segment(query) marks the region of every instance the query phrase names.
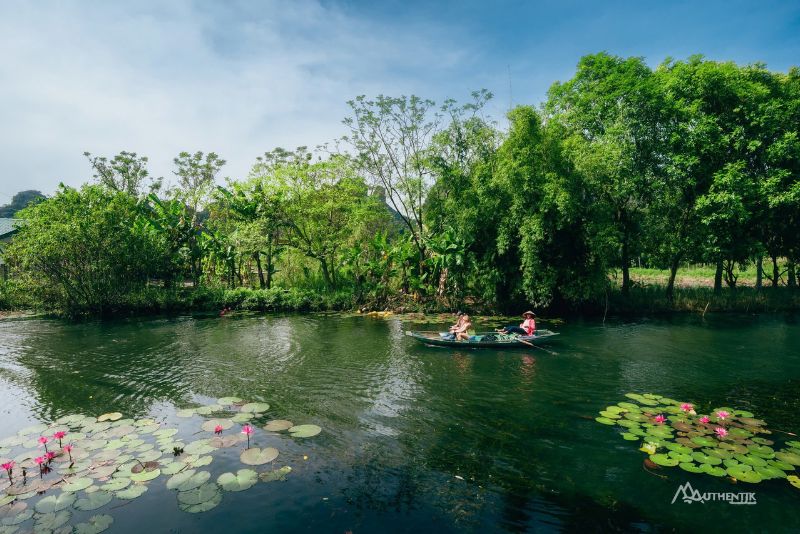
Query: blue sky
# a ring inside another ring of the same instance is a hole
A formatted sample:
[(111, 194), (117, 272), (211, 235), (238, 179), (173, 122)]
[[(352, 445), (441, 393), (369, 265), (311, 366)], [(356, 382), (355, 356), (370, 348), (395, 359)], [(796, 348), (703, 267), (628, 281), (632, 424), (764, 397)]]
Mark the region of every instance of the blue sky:
[(683, 58), (699, 52), (710, 58), (745, 63), (763, 60), (771, 69), (784, 71), (800, 62), (800, 2), (671, 2), (659, 1), (532, 2), (298, 0), (294, 1), (198, 1), (4, 0), (0, 5), (0, 153), (0, 204), (20, 189), (35, 188), (50, 194), (60, 181), (76, 186), (92, 176), (83, 151), (107, 156), (127, 149), (150, 156), (152, 174), (171, 178), (171, 160), (181, 150), (215, 151), (229, 161), (223, 175), (244, 177), (256, 156), (275, 147), (315, 146), (342, 135), (347, 100), (359, 94), (416, 94), (438, 100), (448, 97), (465, 99), (473, 89), (487, 88), (496, 95), (489, 111), (500, 123), (509, 104), (540, 104), (552, 81), (570, 78), (580, 56), (604, 50), (621, 56), (643, 56), (654, 66), (668, 56)]

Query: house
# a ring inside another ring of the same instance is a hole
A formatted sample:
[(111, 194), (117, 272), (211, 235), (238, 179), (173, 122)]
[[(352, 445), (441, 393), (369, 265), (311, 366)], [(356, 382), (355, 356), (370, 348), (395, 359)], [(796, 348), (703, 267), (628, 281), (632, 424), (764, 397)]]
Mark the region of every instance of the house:
[(20, 219), (6, 218), (0, 218), (0, 276), (4, 282), (8, 276), (7, 267), (3, 258), (3, 252), (4, 244), (10, 241), (12, 237), (18, 230), (18, 225), (21, 221)]

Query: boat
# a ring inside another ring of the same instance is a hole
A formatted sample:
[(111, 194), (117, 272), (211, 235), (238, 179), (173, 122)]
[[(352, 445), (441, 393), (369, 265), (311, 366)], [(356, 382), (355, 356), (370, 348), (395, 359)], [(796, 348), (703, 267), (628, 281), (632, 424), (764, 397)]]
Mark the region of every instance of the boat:
[(540, 345), (551, 341), (560, 334), (544, 329), (539, 329), (534, 336), (516, 336), (500, 335), (495, 332), (485, 332), (471, 335), (469, 340), (459, 341), (447, 338), (447, 332), (405, 331), (406, 335), (429, 346), (460, 348), (530, 348), (530, 345)]

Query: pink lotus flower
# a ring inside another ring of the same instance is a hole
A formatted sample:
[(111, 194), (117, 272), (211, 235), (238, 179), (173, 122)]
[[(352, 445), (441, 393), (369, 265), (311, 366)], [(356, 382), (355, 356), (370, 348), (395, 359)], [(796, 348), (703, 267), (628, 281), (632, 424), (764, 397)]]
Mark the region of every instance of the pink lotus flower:
[(42, 436), (38, 439), (39, 444), (44, 445), (45, 451), (49, 450), (47, 448), (47, 444), (49, 441), (48, 437)]
[(662, 414), (660, 414), (656, 416), (655, 415), (654, 422), (658, 424), (662, 424), (666, 421), (666, 417)]
[(703, 424), (707, 424), (710, 420), (708, 416), (703, 416), (698, 420)]
[(48, 452), (47, 452), (45, 456), (49, 464), (56, 456), (55, 452), (50, 451)]
[(68, 453), (70, 460), (71, 464), (73, 461), (71, 455), (71, 451), (73, 450), (73, 446), (70, 444), (68, 444), (63, 447), (63, 450)]
[(221, 434), (223, 430), (223, 428), (221, 425), (217, 425), (216, 427), (215, 425), (214, 433), (217, 434)]
[(12, 474), (13, 468), (15, 464), (14, 460), (9, 462), (1, 464), (0, 467), (6, 471), (10, 481), (13, 483)]
[(241, 432), (247, 436), (247, 447), (249, 450), (249, 444), (250, 436), (254, 431), (253, 427), (249, 425), (244, 425)]
[(694, 408), (692, 404), (690, 403), (683, 403), (680, 408), (681, 408), (682, 411), (687, 412), (692, 411)]
[(41, 466), (45, 461), (45, 457), (43, 456), (38, 457), (34, 458), (34, 460), (36, 464)]
[(725, 437), (728, 433), (726, 429), (721, 427), (717, 427), (716, 429), (715, 427), (715, 432), (720, 439)]
[(58, 440), (59, 444), (59, 446), (62, 446), (62, 439), (66, 436), (66, 432), (62, 431), (59, 431), (54, 433), (53, 438), (54, 439)]
[(722, 410), (717, 412), (716, 413), (717, 418), (721, 420), (725, 420), (730, 414), (726, 411)]

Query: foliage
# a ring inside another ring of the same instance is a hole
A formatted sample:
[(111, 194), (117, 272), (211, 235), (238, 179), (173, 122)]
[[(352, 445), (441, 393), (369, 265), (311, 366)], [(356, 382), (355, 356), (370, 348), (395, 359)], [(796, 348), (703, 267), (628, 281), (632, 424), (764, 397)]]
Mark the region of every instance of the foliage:
[(0, 218), (11, 218), (15, 217), (16, 213), (33, 203), (43, 200), (45, 197), (39, 190), (25, 190), (17, 193), (13, 196), (10, 203), (2, 206), (0, 206)]

